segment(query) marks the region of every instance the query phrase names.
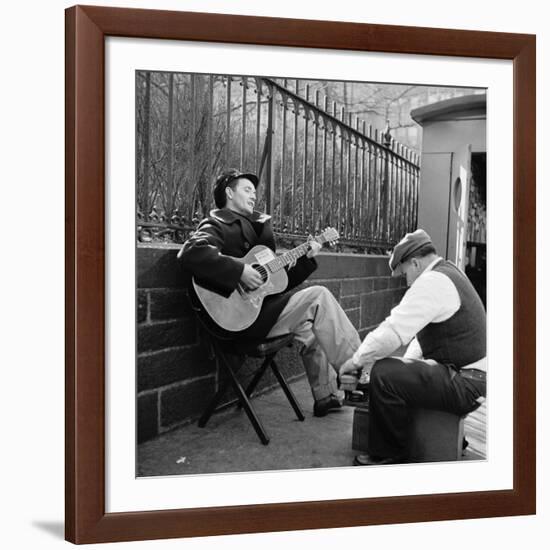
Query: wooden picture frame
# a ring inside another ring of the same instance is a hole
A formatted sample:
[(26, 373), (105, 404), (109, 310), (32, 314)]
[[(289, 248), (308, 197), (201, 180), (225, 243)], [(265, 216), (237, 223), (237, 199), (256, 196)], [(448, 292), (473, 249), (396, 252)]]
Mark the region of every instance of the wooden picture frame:
[[(536, 311), (535, 198), (535, 79), (536, 39), (529, 35), (226, 15), (78, 6), (66, 10), (66, 539), (75, 543), (85, 543), (308, 529), (531, 514), (535, 513), (536, 489), (535, 315)], [(105, 138), (105, 77), (104, 40), (110, 36), (317, 48), (513, 60), (514, 74), (514, 242), (510, 250), (514, 258), (514, 342), (513, 365), (514, 400), (513, 489), (481, 492), (252, 505), (120, 513), (105, 513)]]

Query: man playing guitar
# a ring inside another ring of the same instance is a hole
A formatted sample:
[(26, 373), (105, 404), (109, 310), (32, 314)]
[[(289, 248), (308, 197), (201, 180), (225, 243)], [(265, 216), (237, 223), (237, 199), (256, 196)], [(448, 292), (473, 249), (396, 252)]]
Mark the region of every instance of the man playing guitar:
[[(281, 292), (263, 297), (256, 319), (244, 329), (238, 327), (233, 332), (235, 339), (256, 340), (293, 333), (302, 346), (300, 353), (315, 402), (313, 412), (315, 416), (324, 416), (331, 410), (342, 406), (342, 395), (337, 386), (337, 373), (340, 366), (354, 355), (361, 342), (358, 333), (330, 291), (322, 286), (312, 286), (293, 293), (287, 292), (302, 283), (318, 267), (315, 258), (322, 245), (314, 240), (308, 243), (308, 251), (285, 269), (289, 282)], [(209, 216), (202, 220), (197, 230), (184, 244), (177, 257), (196, 283), (195, 289), (205, 288), (219, 296), (228, 298), (234, 295), (258, 292), (267, 281), (263, 270), (241, 260), (250, 250), (259, 245), (266, 247), (266, 261), (274, 258), (275, 242), (269, 215), (255, 211), (256, 191), (259, 181), (256, 175), (229, 169), (217, 178), (213, 193), (217, 209), (212, 210)], [(224, 325), (225, 331), (232, 330)], [(258, 257), (258, 265), (263, 263)]]

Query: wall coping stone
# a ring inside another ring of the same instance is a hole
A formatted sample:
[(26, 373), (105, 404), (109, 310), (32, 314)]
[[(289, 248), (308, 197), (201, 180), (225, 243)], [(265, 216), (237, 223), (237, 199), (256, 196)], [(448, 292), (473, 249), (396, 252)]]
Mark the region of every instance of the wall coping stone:
[[(156, 288), (183, 288), (185, 278), (181, 265), (176, 258), (177, 252), (182, 246), (177, 244), (141, 243), (137, 245), (137, 284), (139, 289)], [(328, 279), (342, 279), (376, 277), (389, 277), (390, 273), (387, 255), (372, 255), (345, 253), (320, 252), (319, 257), (319, 268), (310, 276), (309, 281)]]

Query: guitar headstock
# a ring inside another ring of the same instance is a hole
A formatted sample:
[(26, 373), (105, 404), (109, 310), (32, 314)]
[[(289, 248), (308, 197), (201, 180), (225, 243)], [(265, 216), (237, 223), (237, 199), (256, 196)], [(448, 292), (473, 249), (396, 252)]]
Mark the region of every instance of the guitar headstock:
[(318, 242), (322, 244), (327, 243), (331, 246), (335, 245), (339, 239), (339, 233), (335, 228), (331, 227), (327, 227), (317, 238)]

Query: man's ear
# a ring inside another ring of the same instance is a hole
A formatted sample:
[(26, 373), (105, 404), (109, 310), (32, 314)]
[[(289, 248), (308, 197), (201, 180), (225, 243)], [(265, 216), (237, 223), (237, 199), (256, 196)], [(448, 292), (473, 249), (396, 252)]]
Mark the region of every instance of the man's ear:
[(225, 189), (226, 199), (232, 199), (233, 197), (233, 190), (231, 187), (227, 186)]

